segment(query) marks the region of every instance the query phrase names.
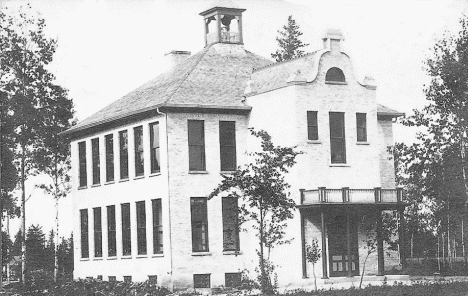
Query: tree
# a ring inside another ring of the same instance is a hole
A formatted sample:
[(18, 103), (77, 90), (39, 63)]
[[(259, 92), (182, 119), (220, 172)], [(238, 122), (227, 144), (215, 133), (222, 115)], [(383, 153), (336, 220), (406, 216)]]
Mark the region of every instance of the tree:
[(29, 271), (39, 270), (44, 268), (47, 264), (47, 258), (45, 241), (45, 235), (43, 231), (41, 226), (37, 225), (31, 225), (27, 231), (26, 242), (26, 269)]
[(317, 291), (317, 286), (315, 270), (315, 265), (321, 257), (321, 250), (319, 246), (318, 239), (314, 238), (311, 243), (311, 245), (306, 244), (306, 258), (308, 262), (312, 263), (313, 267), (313, 271), (314, 281), (315, 291)]
[[(222, 175), (222, 182), (214, 189), (209, 198), (220, 195), (241, 200), (238, 210), (238, 224), (240, 228), (243, 223), (253, 221), (252, 228), (256, 231), (259, 247), (257, 251), (259, 258), (260, 275), (259, 280), (262, 292), (267, 293), (272, 292), (273, 287), (270, 276), (273, 266), (269, 260), (269, 255), (272, 248), (278, 245), (289, 243), (290, 240), (285, 239), (285, 229), (287, 225), (287, 220), (292, 218), (296, 204), (290, 197), (288, 190), (290, 186), (285, 180), (284, 176), (295, 163), (296, 156), (300, 153), (291, 148), (276, 146), (272, 143), (270, 135), (265, 131), (257, 131), (250, 129), (251, 134), (261, 140), (261, 151), (247, 154), (253, 160), (248, 164), (238, 168), (232, 175)], [(265, 250), (269, 252), (265, 257)]]
[(278, 30), (279, 36), (275, 39), (278, 43), (279, 49), (277, 49), (275, 53), (271, 54), (271, 57), (275, 59), (278, 63), (286, 60), (288, 60), (299, 57), (304, 55), (304, 51), (300, 49), (307, 46), (310, 44), (305, 44), (298, 38), (303, 34), (293, 18), (289, 15), (287, 25), (283, 26), (283, 31)]
[[(46, 118), (50, 119), (45, 122), (44, 129), (42, 133), (43, 137), (39, 140), (41, 144), (34, 154), (34, 158), (38, 165), (39, 170), (44, 173), (49, 177), (49, 182), (39, 185), (46, 193), (52, 195), (55, 201), (55, 233), (59, 234), (59, 221), (58, 217), (59, 209), (59, 200), (65, 197), (69, 192), (71, 188), (70, 175), (70, 151), (68, 141), (65, 137), (59, 136), (60, 132), (67, 130), (72, 124), (73, 114), (73, 103), (67, 96), (67, 91), (59, 86), (53, 86), (47, 98), (46, 109), (48, 113)], [(54, 280), (57, 281), (59, 269), (58, 262), (58, 234), (54, 243)]]
[[(21, 198), (22, 234), (25, 235), (25, 180), (34, 170), (37, 166), (34, 157), (36, 151), (50, 134), (48, 130), (56, 118), (54, 112), (58, 112), (59, 103), (57, 105), (58, 93), (62, 93), (54, 83), (54, 77), (47, 68), (52, 61), (57, 45), (56, 40), (47, 38), (44, 32), (46, 25), (44, 19), (36, 16), (29, 5), (25, 8), (21, 7), (18, 11), (11, 11), (4, 7), (0, 13), (0, 27), (2, 55), (1, 72), (2, 91), (8, 96), (7, 114), (12, 114), (12, 127), (15, 132), (14, 136), (16, 156), (19, 163)], [(22, 281), (25, 282), (25, 255), (26, 247), (23, 243), (22, 250)]]

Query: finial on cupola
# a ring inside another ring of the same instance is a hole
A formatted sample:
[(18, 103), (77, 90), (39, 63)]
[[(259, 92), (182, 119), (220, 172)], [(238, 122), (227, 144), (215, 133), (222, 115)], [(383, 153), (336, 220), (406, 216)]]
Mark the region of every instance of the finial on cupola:
[(243, 44), (242, 23), (242, 14), (246, 9), (240, 8), (230, 0), (220, 0), (211, 5), (209, 9), (203, 11), (199, 14), (204, 17), (205, 41), (205, 46), (215, 43)]

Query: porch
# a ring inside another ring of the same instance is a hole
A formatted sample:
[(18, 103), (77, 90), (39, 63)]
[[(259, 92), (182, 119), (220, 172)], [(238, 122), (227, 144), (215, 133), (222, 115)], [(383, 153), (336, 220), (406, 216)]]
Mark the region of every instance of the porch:
[(405, 205), (402, 201), (402, 188), (392, 189), (375, 188), (371, 189), (351, 189), (347, 187), (339, 189), (328, 189), (324, 187), (312, 190), (300, 190), (301, 202), (299, 207), (301, 218), (302, 270), (303, 278), (308, 278), (310, 275), (307, 268), (306, 249), (307, 238), (315, 236), (321, 240), (322, 259), (322, 279), (329, 279), (329, 277), (352, 277), (360, 274), (360, 263), (363, 259), (362, 249), (359, 245), (358, 225), (361, 217), (371, 215), (376, 225), (375, 230), (375, 237), (377, 248), (376, 276), (385, 276), (384, 242), (382, 236), (382, 211), (399, 211), (398, 234), (400, 239), (399, 260), (403, 269), (406, 267), (405, 250), (400, 246), (404, 245), (403, 221), (401, 218)]

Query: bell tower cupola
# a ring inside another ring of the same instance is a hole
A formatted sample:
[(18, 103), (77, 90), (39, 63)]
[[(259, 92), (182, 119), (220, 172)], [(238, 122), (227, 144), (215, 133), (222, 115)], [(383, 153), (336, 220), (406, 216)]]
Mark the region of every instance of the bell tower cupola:
[(230, 0), (220, 0), (208, 9), (200, 13), (204, 20), (205, 46), (216, 43), (243, 44), (242, 19), (242, 14), (246, 9), (239, 8)]

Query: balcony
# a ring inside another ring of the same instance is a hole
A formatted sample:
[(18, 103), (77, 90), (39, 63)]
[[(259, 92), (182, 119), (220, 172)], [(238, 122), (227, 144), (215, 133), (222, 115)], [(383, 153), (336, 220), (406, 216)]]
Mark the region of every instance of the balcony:
[(392, 189), (384, 189), (380, 188), (368, 189), (351, 189), (347, 187), (339, 189), (328, 189), (324, 187), (319, 187), (318, 189), (308, 190), (301, 189), (301, 206), (309, 205), (332, 204), (396, 204), (394, 205), (402, 204), (402, 195), (403, 193), (402, 188)]

